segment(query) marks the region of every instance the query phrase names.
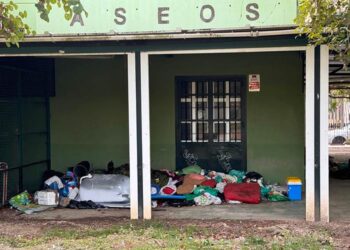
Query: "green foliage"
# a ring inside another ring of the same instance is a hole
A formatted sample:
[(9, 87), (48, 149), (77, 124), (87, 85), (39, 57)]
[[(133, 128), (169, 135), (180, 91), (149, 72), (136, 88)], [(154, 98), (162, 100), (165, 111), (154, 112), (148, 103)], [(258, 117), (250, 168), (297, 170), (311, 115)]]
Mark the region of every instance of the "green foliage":
[(337, 110), (337, 109), (344, 101), (345, 100), (349, 100), (350, 98), (350, 89), (346, 89), (330, 89), (329, 92), (329, 98), (330, 96), (329, 105), (329, 112), (333, 112)]
[(9, 46), (12, 44), (19, 46), (18, 42), (22, 40), (25, 35), (35, 34), (30, 28), (23, 20), (27, 17), (27, 11), (18, 11), (18, 6), (12, 1), (7, 2), (9, 3), (0, 2), (0, 35), (6, 39), (6, 45)]
[(84, 8), (80, 0), (39, 0), (37, 4), (35, 4), (40, 14), (40, 17), (44, 20), (48, 22), (50, 21), (49, 16), (50, 13), (53, 8), (53, 6), (56, 6), (60, 8), (62, 7), (64, 11), (64, 17), (67, 21), (72, 19), (74, 13), (75, 14), (81, 15), (83, 12), (87, 18), (88, 14), (87, 12)]
[[(18, 47), (20, 42), (28, 35), (36, 35), (35, 31), (33, 30), (26, 24), (25, 20), (27, 16), (27, 11), (18, 11), (18, 6), (12, 1), (5, 2), (0, 0), (0, 35), (5, 38), (7, 46), (15, 45)], [(64, 12), (64, 18), (67, 20), (71, 20), (74, 14), (80, 15), (84, 13), (87, 18), (88, 14), (84, 8), (80, 0), (36, 0), (38, 1), (35, 5), (38, 10), (40, 17), (44, 20), (48, 22), (50, 21), (49, 17), (50, 13), (54, 7), (62, 8)]]
[(332, 50), (338, 52), (340, 58), (346, 66), (350, 61), (350, 15), (349, 0), (299, 0), (299, 12), (295, 21), (298, 26), (298, 32), (301, 34), (306, 34), (310, 42), (315, 45), (328, 44)]

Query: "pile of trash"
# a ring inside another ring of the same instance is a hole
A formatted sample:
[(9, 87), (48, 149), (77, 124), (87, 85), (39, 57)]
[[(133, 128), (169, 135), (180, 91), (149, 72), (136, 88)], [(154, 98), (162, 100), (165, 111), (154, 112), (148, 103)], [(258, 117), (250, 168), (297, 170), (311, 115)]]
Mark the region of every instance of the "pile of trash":
[[(236, 170), (232, 170), (227, 173), (223, 173), (214, 171), (207, 171), (196, 165), (184, 168), (181, 172), (175, 172), (166, 170), (152, 171), (152, 198), (154, 207), (167, 205), (174, 206), (188, 206), (195, 205), (200, 206), (215, 205), (219, 205), (225, 202), (231, 204), (247, 203), (250, 204), (259, 204), (262, 200), (271, 201), (288, 201), (288, 188), (276, 185), (265, 185), (262, 175), (256, 172), (245, 172)], [(167, 178), (167, 183), (164, 183)]]
[[(200, 166), (195, 165), (186, 167), (179, 172), (167, 170), (151, 170), (152, 207), (163, 206), (174, 206), (178, 207), (195, 205), (199, 206), (218, 205), (223, 203), (236, 204), (242, 203), (257, 204), (263, 200), (270, 201), (288, 201), (288, 188), (276, 185), (265, 185), (263, 176), (256, 172), (245, 172), (237, 170), (231, 170), (227, 173), (203, 170)], [(91, 170), (89, 161), (81, 161), (75, 167), (69, 167), (65, 173), (50, 170), (45, 172), (43, 176), (43, 187), (32, 196), (26, 191), (11, 198), (9, 202), (11, 206), (27, 214), (38, 212), (57, 207), (77, 209), (92, 209), (112, 207), (130, 207), (130, 190), (129, 167), (128, 163), (115, 169), (113, 162), (109, 162), (106, 170)]]
[[(87, 161), (82, 161), (74, 167), (69, 167), (65, 173), (51, 170), (47, 171), (43, 174), (43, 184), (41, 190), (32, 195), (25, 191), (11, 198), (9, 201), (10, 206), (26, 214), (31, 214), (35, 212), (39, 212), (58, 207), (76, 209), (93, 209), (109, 207), (130, 207), (130, 181), (128, 176), (114, 174), (108, 173), (109, 170), (94, 171), (90, 169), (90, 163)], [(113, 166), (113, 161), (108, 164), (110, 170)]]

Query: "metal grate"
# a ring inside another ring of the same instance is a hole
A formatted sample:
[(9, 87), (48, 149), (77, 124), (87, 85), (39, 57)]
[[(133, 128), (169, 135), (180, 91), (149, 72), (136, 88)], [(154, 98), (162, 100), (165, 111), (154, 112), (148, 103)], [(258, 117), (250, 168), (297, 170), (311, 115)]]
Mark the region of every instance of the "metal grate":
[(213, 170), (224, 171), (228, 171), (233, 168), (245, 170), (246, 164), (246, 144), (244, 127), (245, 115), (244, 109), (245, 97), (244, 84), (245, 78), (241, 77), (177, 77), (176, 107), (177, 111), (176, 124), (176, 160), (177, 168), (180, 169), (189, 165), (197, 164), (204, 168)]
[(241, 133), (241, 83), (237, 81), (182, 81), (180, 88), (180, 126), (181, 142), (185, 143), (202, 142), (241, 142), (242, 138)]

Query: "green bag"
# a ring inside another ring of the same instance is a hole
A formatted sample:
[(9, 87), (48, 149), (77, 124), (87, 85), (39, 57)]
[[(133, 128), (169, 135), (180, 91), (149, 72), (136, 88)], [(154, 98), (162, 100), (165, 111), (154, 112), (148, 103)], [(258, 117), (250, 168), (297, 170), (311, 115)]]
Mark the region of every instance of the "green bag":
[(242, 183), (243, 181), (243, 179), (246, 173), (244, 171), (232, 170), (229, 173), (229, 175), (234, 176), (237, 178), (237, 183)]
[(268, 197), (269, 194), (271, 190), (269, 187), (262, 186), (264, 187), (261, 187), (261, 196), (264, 197)]
[(23, 192), (12, 197), (9, 201), (10, 205), (16, 208), (16, 207), (21, 206), (25, 206), (30, 204), (31, 203), (30, 194), (26, 191)]
[(268, 195), (268, 200), (274, 202), (289, 201), (289, 198), (281, 194), (271, 194), (273, 195)]
[(196, 174), (201, 174), (202, 169), (201, 167), (197, 165), (192, 165), (194, 166), (190, 166), (183, 168), (185, 169), (182, 169), (181, 173), (185, 175), (193, 173)]
[(185, 195), (185, 199), (189, 201), (192, 200), (197, 197), (202, 195), (204, 193), (208, 193), (214, 196), (217, 196), (218, 192), (218, 190), (212, 188), (207, 186), (199, 186), (195, 188), (192, 194), (187, 194)]
[(214, 196), (217, 196), (218, 190), (212, 188), (207, 186), (199, 186), (192, 192), (195, 194), (201, 195), (206, 192)]

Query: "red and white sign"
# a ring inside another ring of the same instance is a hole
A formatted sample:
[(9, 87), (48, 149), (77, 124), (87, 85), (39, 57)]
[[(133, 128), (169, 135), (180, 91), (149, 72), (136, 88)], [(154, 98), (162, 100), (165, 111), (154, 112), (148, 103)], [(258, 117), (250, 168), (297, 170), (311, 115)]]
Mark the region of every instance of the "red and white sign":
[(260, 92), (260, 86), (261, 84), (260, 79), (260, 75), (258, 74), (252, 74), (250, 75), (249, 76), (249, 92)]

